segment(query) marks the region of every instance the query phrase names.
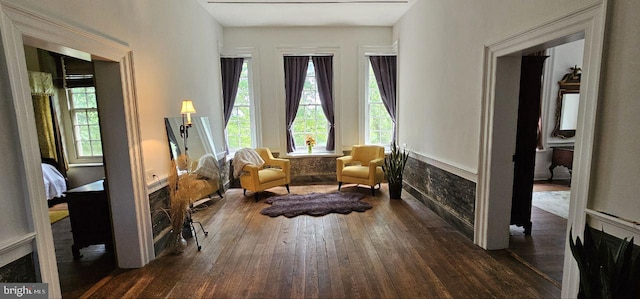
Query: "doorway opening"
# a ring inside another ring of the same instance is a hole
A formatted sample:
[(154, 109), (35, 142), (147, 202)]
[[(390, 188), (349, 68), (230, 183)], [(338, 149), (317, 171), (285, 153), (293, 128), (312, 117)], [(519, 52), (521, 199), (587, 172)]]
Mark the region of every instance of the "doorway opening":
[(92, 286), (116, 268), (116, 260), (113, 245), (111, 220), (107, 190), (104, 190), (105, 170), (105, 162), (100, 132), (108, 129), (100, 126), (99, 99), (96, 93), (94, 66), (89, 55), (77, 55), (73, 57), (24, 44), (24, 51), (30, 82), (38, 141), (42, 160), (43, 175), (55, 252), (62, 297), (79, 297)]
[[(602, 1), (585, 6), (580, 9), (491, 44), (485, 48), (485, 69), (480, 138), (480, 149), (476, 198), (476, 209), (474, 227), (474, 242), (485, 249), (505, 249), (509, 247), (509, 234), (514, 172), (512, 159), (515, 149), (517, 113), (519, 92), (520, 66), (523, 55), (551, 48), (568, 42), (584, 39), (584, 51), (578, 110), (580, 115), (576, 121), (574, 160), (572, 164), (571, 188), (568, 220), (564, 232), (564, 244), (568, 243), (570, 226), (575, 233), (584, 230), (586, 218), (586, 204), (589, 197), (590, 167), (593, 153), (597, 110), (597, 102), (604, 35), (604, 20), (606, 8)], [(579, 271), (566, 245), (565, 248), (562, 277), (562, 297), (571, 297), (578, 293)]]
[(97, 79), (105, 79), (95, 83), (97, 96), (106, 100), (101, 102), (100, 113), (109, 120), (109, 130), (101, 133), (105, 160), (109, 160), (105, 171), (111, 202), (107, 208), (111, 211), (113, 227), (113, 244), (119, 268), (140, 268), (154, 258), (153, 243), (149, 206), (144, 204), (147, 197), (138, 120), (131, 49), (121, 41), (93, 33), (55, 19), (51, 19), (14, 4), (3, 3), (0, 8), (4, 21), (0, 23), (1, 41), (7, 75), (2, 91), (8, 98), (13, 107), (15, 115), (11, 120), (18, 128), (15, 139), (21, 145), (16, 152), (21, 157), (18, 168), (21, 172), (28, 233), (24, 236), (23, 249), (32, 251), (37, 258), (35, 270), (38, 275), (37, 282), (49, 283), (49, 294), (54, 297), (61, 297), (59, 280), (50, 221), (47, 217), (47, 209), (43, 187), (43, 178), (41, 174), (37, 132), (33, 124), (34, 115), (24, 50), (24, 44), (72, 56), (65, 51), (84, 53), (92, 58)]
[[(539, 97), (540, 113), (533, 113), (529, 126), (533, 131), (526, 138), (532, 139), (524, 143), (528, 148), (530, 161), (516, 160), (515, 176), (525, 177), (525, 183), (514, 178), (514, 193), (512, 201), (512, 220), (510, 228), (509, 251), (520, 259), (539, 271), (559, 287), (562, 283), (563, 263), (565, 251), (565, 234), (569, 212), (571, 172), (573, 161), (573, 152), (575, 145), (575, 126), (578, 115), (577, 106), (579, 102), (568, 102), (566, 95), (579, 95), (580, 69), (583, 64), (584, 38), (575, 41), (567, 42), (537, 53), (547, 57), (543, 68), (537, 77), (542, 84)], [(513, 224), (513, 215), (515, 206), (521, 206), (520, 211), (527, 211), (525, 217), (530, 225), (526, 230)], [(564, 84), (568, 78), (574, 78), (571, 85)], [(518, 131), (516, 141), (525, 136)], [(519, 123), (525, 119), (518, 115)], [(516, 152), (523, 150), (516, 146)], [(521, 97), (520, 101), (527, 100)]]

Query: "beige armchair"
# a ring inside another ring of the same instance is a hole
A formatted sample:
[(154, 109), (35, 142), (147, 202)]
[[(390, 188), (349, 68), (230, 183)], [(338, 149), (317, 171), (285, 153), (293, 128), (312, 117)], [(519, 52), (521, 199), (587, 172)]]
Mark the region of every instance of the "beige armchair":
[(244, 173), (240, 177), (240, 184), (244, 191), (245, 197), (247, 189), (254, 192), (256, 203), (259, 199), (259, 192), (273, 187), (285, 185), (288, 193), (290, 192), (289, 188), (290, 180), (290, 161), (287, 159), (274, 158), (272, 154), (268, 148), (256, 148), (255, 150), (265, 162), (265, 164), (261, 166), (250, 164), (245, 165), (243, 168)]
[(373, 145), (356, 145), (352, 147), (351, 155), (337, 158), (336, 165), (336, 172), (340, 190), (343, 183), (351, 183), (367, 185), (371, 187), (372, 195), (375, 196), (375, 185), (377, 184), (379, 189), (381, 183), (384, 179), (384, 174), (382, 168), (384, 160), (384, 147)]

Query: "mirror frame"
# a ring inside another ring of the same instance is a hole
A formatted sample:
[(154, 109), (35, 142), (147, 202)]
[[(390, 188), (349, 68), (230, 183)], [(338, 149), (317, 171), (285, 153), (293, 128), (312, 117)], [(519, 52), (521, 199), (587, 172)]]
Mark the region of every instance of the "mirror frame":
[(559, 86), (558, 96), (556, 101), (555, 122), (555, 126), (551, 136), (555, 137), (566, 138), (570, 138), (575, 136), (576, 130), (561, 130), (560, 127), (562, 114), (563, 104), (563, 96), (566, 94), (579, 94), (580, 90), (581, 69), (575, 66), (569, 69), (573, 71), (564, 75), (562, 79), (558, 82)]

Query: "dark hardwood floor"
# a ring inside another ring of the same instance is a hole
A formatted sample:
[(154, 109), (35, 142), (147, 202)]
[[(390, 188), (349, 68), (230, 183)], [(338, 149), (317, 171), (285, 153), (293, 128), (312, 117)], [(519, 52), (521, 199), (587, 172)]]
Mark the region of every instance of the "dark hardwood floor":
[(116, 269), (115, 254), (111, 251), (107, 251), (104, 245), (94, 245), (81, 249), (82, 258), (74, 260), (72, 255), (71, 246), (73, 242), (69, 217), (68, 217), (52, 224), (52, 230), (62, 294), (63, 298), (78, 298), (103, 278)]
[[(202, 220), (209, 234), (206, 238), (201, 236), (202, 251), (197, 251), (194, 240), (190, 239), (186, 251), (180, 255), (164, 254), (141, 269), (116, 270), (85, 293), (84, 298), (237, 298), (241, 297), (256, 298), (379, 298), (383, 297), (424, 298), (555, 298), (560, 297), (560, 289), (543, 277), (520, 262), (505, 250), (486, 251), (475, 245), (423, 205), (405, 193), (402, 200), (388, 200), (388, 188), (384, 185), (375, 197), (371, 197), (369, 189), (346, 186), (342, 192), (360, 192), (366, 196), (363, 200), (372, 204), (374, 208), (363, 213), (331, 214), (321, 217), (300, 216), (295, 218), (276, 217), (272, 218), (260, 214), (260, 210), (268, 206), (263, 200), (255, 204), (252, 194), (244, 198), (241, 189), (232, 189), (226, 192), (225, 198), (196, 213), (195, 220)], [(292, 186), (291, 193), (323, 192), (336, 191), (337, 185)], [(285, 188), (272, 188), (273, 193), (286, 194)]]
[[(533, 206), (532, 209), (532, 232), (530, 236), (525, 236), (522, 228), (514, 226), (510, 226), (510, 240), (509, 251), (545, 275), (560, 287), (562, 280), (567, 220), (563, 218)], [(536, 181), (534, 185), (534, 192), (549, 191), (565, 191), (570, 190), (567, 180), (550, 182), (544, 181)]]

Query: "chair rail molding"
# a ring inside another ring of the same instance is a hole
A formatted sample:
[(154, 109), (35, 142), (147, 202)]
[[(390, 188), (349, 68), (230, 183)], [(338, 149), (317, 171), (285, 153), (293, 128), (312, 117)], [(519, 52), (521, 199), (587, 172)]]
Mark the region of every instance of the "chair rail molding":
[(0, 268), (32, 252), (33, 252), (33, 242), (37, 234), (33, 233), (28, 233), (8, 241), (3, 242), (0, 245)]
[(466, 167), (449, 162), (446, 162), (441, 159), (426, 156), (424, 154), (407, 149), (412, 155), (416, 159), (426, 163), (463, 178), (472, 182), (477, 183), (478, 178), (476, 170), (470, 169)]
[[(505, 89), (498, 73), (498, 66), (510, 61), (507, 56), (538, 46), (550, 47), (553, 43), (569, 38), (583, 35), (585, 40), (584, 61), (579, 112), (582, 116), (579, 120), (576, 140), (575, 163), (568, 222), (566, 233), (568, 244), (569, 230), (570, 226), (577, 232), (583, 231), (586, 219), (586, 204), (589, 197), (588, 189), (591, 172), (590, 167), (592, 159), (599, 84), (603, 45), (607, 0), (592, 2), (564, 15), (491, 43), (485, 48), (482, 109), (481, 116), (479, 165), (476, 204), (474, 242), (485, 249), (507, 248), (508, 244), (508, 226), (502, 227), (503, 223), (509, 224), (509, 213), (505, 213), (504, 207), (511, 207), (510, 191), (505, 189), (513, 188), (510, 184), (500, 184), (493, 177), (497, 178), (512, 170), (513, 165), (505, 154), (507, 152), (501, 144), (512, 142), (499, 134), (494, 134), (496, 115), (507, 105), (498, 100), (497, 94), (504, 93)], [(562, 293), (561, 298), (573, 297), (578, 293), (579, 272), (569, 250), (569, 246), (565, 246)], [(514, 67), (506, 68), (511, 71)]]

